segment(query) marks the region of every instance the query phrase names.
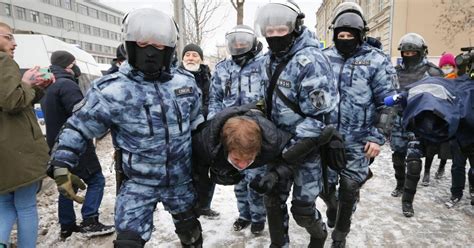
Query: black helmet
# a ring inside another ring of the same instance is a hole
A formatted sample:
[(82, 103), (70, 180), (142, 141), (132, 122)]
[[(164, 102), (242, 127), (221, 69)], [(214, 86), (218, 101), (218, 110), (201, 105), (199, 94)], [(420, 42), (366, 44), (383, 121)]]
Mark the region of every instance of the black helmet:
[(341, 14), (334, 20), (334, 24), (333, 26), (334, 30), (334, 34), (333, 39), (335, 39), (337, 35), (337, 29), (341, 28), (345, 28), (354, 29), (359, 32), (359, 36), (360, 42), (364, 42), (363, 41), (365, 37), (366, 26), (364, 21), (362, 17), (359, 15), (355, 13), (351, 12), (346, 12)]
[(334, 9), (333, 15), (333, 19), (329, 28), (332, 29), (334, 25), (337, 18), (338, 17), (342, 14), (347, 12), (354, 13), (360, 16), (362, 19), (366, 28), (365, 32), (366, 31), (368, 31), (367, 24), (366, 20), (365, 20), (362, 8), (357, 3), (351, 2), (344, 2), (340, 4)]
[(408, 33), (401, 37), (398, 48), (398, 50), (402, 52), (405, 51), (418, 51), (421, 57), (425, 57), (428, 53), (427, 45), (426, 44), (423, 37), (420, 35), (416, 33)]

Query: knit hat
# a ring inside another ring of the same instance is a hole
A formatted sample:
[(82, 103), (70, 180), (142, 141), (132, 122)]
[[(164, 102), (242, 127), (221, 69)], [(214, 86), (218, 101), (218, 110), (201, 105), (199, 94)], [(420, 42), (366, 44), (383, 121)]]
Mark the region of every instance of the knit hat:
[(202, 61), (203, 59), (204, 61), (203, 52), (202, 50), (198, 45), (194, 44), (191, 43), (191, 44), (186, 45), (183, 50), (182, 54), (182, 58), (183, 58), (186, 52), (190, 51), (194, 51), (198, 53)]
[(448, 64), (454, 66), (452, 67), (456, 67), (455, 58), (453, 54), (449, 53), (446, 53), (442, 55), (439, 61), (439, 66), (440, 68)]
[(54, 65), (58, 66), (65, 69), (67, 67), (74, 61), (75, 61), (75, 57), (70, 53), (66, 51), (59, 50), (54, 52), (53, 52), (50, 59), (51, 64)]

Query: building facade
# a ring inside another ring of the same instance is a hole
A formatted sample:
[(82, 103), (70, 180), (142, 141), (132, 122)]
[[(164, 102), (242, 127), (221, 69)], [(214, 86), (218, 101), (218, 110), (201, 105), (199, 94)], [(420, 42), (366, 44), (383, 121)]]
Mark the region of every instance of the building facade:
[[(394, 63), (400, 55), (398, 48), (400, 38), (405, 34), (410, 32), (414, 32), (423, 36), (429, 48), (429, 58), (437, 65), (437, 59), (445, 52), (456, 54), (460, 53), (460, 47), (473, 46), (474, 42), (472, 35), (474, 32), (474, 0), (362, 0), (352, 0), (360, 5), (364, 12), (364, 15), (370, 29), (367, 35), (378, 39), (382, 42), (384, 52), (390, 55)], [(317, 21), (316, 29), (318, 38), (326, 42), (327, 46), (332, 45), (333, 34), (329, 27), (333, 19), (334, 9), (337, 5), (345, 1), (341, 0), (324, 0), (316, 13)]]
[(45, 34), (69, 43), (77, 45), (92, 55), (98, 63), (110, 63), (112, 59), (116, 57), (116, 49), (121, 40), (121, 23), (124, 13), (94, 1), (87, 0), (0, 0), (0, 21), (7, 23), (13, 28), (15, 33)]

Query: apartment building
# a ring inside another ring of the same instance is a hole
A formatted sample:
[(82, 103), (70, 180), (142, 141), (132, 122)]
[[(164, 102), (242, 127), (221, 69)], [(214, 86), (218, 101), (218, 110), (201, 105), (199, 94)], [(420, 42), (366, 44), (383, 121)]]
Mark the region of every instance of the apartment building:
[(69, 43), (77, 45), (84, 50), (93, 55), (98, 63), (110, 63), (115, 56), (117, 47), (121, 40), (121, 23), (124, 13), (120, 11), (99, 3), (99, 1), (83, 0), (0, 0), (0, 21), (7, 23), (13, 28), (15, 33), (45, 34)]

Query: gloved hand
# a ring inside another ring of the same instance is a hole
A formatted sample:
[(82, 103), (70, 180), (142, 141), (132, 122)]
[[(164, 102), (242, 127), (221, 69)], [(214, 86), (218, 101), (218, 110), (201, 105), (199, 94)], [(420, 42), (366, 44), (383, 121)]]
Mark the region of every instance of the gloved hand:
[(86, 186), (79, 177), (70, 173), (68, 169), (60, 167), (54, 169), (54, 179), (57, 185), (58, 190), (61, 194), (67, 198), (75, 201), (79, 203), (84, 203), (84, 198), (76, 195), (75, 188), (79, 188), (83, 190), (86, 189)]
[(250, 182), (250, 187), (260, 194), (266, 194), (270, 192), (274, 187), (278, 181), (278, 174), (275, 172), (270, 172), (265, 175), (266, 176), (261, 177), (260, 175)]

